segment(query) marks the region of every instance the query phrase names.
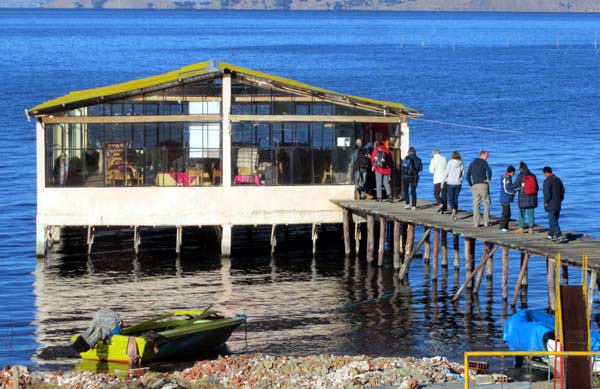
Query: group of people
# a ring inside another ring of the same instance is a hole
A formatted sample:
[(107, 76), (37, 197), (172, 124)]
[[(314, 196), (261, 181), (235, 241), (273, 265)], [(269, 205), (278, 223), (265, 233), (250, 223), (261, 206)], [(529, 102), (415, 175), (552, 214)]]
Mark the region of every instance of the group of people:
[[(433, 176), (433, 191), (437, 212), (444, 214), (449, 209), (453, 219), (457, 220), (458, 202), (464, 176), (472, 192), (473, 218), (473, 226), (479, 228), (481, 219), (480, 209), (483, 204), (483, 226), (490, 226), (490, 184), (492, 180), (492, 172), (487, 161), (489, 157), (489, 151), (483, 150), (470, 164), (465, 175), (465, 168), (459, 151), (454, 151), (449, 162), (441, 153), (437, 148), (432, 150), (432, 158), (429, 165), (429, 171)], [(517, 195), (519, 213), (517, 233), (534, 233), (534, 211), (538, 206), (538, 181), (525, 162), (520, 161), (518, 174), (513, 183), (513, 177), (516, 171), (515, 166), (509, 165), (500, 179), (500, 190), (499, 201), (502, 206), (502, 212), (498, 232), (503, 233), (509, 232), (508, 223), (511, 216), (511, 204)], [(366, 179), (368, 171), (372, 170), (375, 175), (377, 201), (386, 201), (393, 202), (390, 180), (393, 167), (391, 152), (383, 142), (375, 142), (372, 153), (364, 147), (360, 138), (356, 142), (357, 147), (352, 157), (355, 185), (361, 199), (366, 199)], [(568, 241), (562, 235), (558, 222), (565, 191), (563, 183), (553, 172), (551, 166), (545, 166), (542, 170), (545, 177), (542, 188), (544, 203), (544, 208), (548, 215), (549, 229), (547, 239), (561, 243)], [(404, 208), (415, 210), (417, 201), (417, 187), (423, 166), (422, 161), (417, 155), (414, 147), (410, 147), (400, 166), (402, 187), (401, 199), (405, 202)], [(384, 189), (387, 196), (383, 198)]]

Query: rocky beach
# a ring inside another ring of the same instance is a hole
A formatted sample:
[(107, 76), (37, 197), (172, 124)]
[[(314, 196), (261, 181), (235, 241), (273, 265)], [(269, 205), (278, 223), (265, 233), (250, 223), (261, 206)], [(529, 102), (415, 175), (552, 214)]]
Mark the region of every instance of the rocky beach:
[[(14, 372), (18, 370), (20, 387), (45, 388), (151, 388), (155, 389), (198, 388), (356, 388), (381, 386), (408, 389), (416, 388), (429, 384), (457, 383), (462, 382), (463, 366), (441, 357), (424, 358), (420, 359), (386, 357), (321, 355), (300, 357), (274, 356), (259, 354), (220, 357), (213, 360), (198, 361), (191, 367), (180, 371), (166, 372), (155, 372), (144, 369), (134, 369), (124, 374), (118, 371), (110, 373), (97, 373), (75, 370), (68, 372), (59, 371), (51, 372), (31, 372), (20, 366), (6, 366), (3, 371), (2, 386), (11, 388), (15, 387), (12, 381)], [(490, 381), (498, 380), (498, 376), (486, 375)]]

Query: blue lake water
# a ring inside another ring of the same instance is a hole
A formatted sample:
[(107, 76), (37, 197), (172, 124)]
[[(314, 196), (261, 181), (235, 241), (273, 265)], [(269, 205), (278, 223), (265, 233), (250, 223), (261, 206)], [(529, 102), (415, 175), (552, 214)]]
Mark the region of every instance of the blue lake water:
[[(516, 14), (336, 12), (220, 12), (48, 10), (0, 10), (0, 88), (3, 108), (0, 123), (0, 172), (3, 182), (0, 201), (0, 362), (69, 367), (77, 361), (64, 348), (73, 329), (84, 329), (95, 309), (106, 304), (118, 310), (129, 321), (147, 316), (154, 310), (210, 304), (229, 314), (242, 312), (257, 316), (331, 309), (395, 292), (392, 297), (334, 312), (317, 312), (306, 316), (259, 318), (250, 321), (247, 347), (242, 333), (236, 333), (229, 342), (230, 352), (261, 352), (304, 355), (322, 352), (385, 355), (445, 355), (459, 361), (463, 351), (502, 347), (501, 334), (503, 319), (498, 276), (493, 289), (482, 293), (472, 312), (448, 301), (454, 285), (465, 277), (462, 268), (455, 282), (453, 271), (436, 287), (426, 280), (427, 270), (419, 260), (411, 270), (411, 285), (399, 285), (388, 265), (382, 270), (365, 265), (364, 260), (344, 259), (340, 244), (321, 243), (314, 259), (309, 251), (280, 251), (275, 259), (257, 253), (223, 260), (200, 246), (191, 248), (178, 260), (169, 244), (147, 249), (135, 260), (128, 244), (103, 243), (104, 252), (89, 259), (76, 250), (66, 249), (43, 262), (35, 259), (35, 123), (28, 123), (22, 110), (70, 91), (100, 86), (153, 75), (212, 58), (287, 77), (345, 93), (401, 102), (424, 113), (423, 119), (411, 121), (411, 142), (426, 162), (434, 146), (447, 155), (459, 149), (467, 163), (483, 148), (490, 150), (490, 163), (497, 179), (506, 166), (525, 160), (541, 180), (541, 168), (548, 163), (563, 180), (567, 193), (560, 225), (564, 228), (600, 237), (598, 197), (600, 169), (599, 79), (600, 73), (600, 14)], [(546, 308), (545, 263), (535, 259), (530, 268), (529, 307)], [(418, 194), (431, 200), (429, 174), (423, 175)], [(516, 281), (518, 256), (511, 257), (511, 288)], [(500, 214), (496, 184), (492, 185), (493, 213)], [(470, 208), (469, 192), (463, 189), (461, 207)], [(535, 211), (539, 224), (548, 224), (542, 209)]]

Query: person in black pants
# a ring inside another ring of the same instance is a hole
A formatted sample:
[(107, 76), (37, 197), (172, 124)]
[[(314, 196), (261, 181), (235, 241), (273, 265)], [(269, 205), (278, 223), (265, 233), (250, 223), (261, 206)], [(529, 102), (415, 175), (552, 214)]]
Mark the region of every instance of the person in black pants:
[(510, 203), (514, 200), (515, 193), (512, 182), (512, 178), (516, 170), (513, 165), (508, 166), (505, 174), (501, 176), (501, 181), (500, 196), (499, 201), (502, 206), (502, 214), (498, 231), (504, 233), (509, 232), (508, 225), (511, 215)]
[(546, 178), (543, 184), (544, 206), (545, 210), (548, 214), (549, 226), (548, 235), (548, 239), (560, 243), (564, 243), (569, 240), (562, 236), (560, 228), (558, 223), (562, 202), (564, 199), (565, 189), (561, 180), (555, 175), (554, 175), (551, 167), (545, 165), (543, 172)]
[[(409, 147), (407, 155), (402, 162), (401, 167), (403, 191), (406, 205), (403, 207), (406, 209), (416, 210), (416, 201), (417, 200), (416, 191), (419, 179), (419, 173), (423, 168), (421, 159), (416, 154), (416, 149), (413, 147)], [(409, 187), (411, 191), (410, 202), (409, 201)]]

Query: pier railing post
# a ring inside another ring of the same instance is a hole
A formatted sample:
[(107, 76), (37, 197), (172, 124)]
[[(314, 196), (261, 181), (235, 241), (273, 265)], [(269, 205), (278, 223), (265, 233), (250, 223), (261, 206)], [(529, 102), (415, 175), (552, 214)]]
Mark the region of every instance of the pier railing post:
[(372, 214), (368, 214), (370, 215), (367, 215), (367, 262), (371, 263), (374, 259), (374, 217)]
[(344, 249), (345, 255), (346, 257), (350, 256), (351, 252), (351, 246), (350, 229), (351, 211), (347, 209), (343, 208), (343, 225), (344, 245)]

